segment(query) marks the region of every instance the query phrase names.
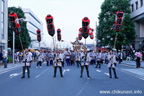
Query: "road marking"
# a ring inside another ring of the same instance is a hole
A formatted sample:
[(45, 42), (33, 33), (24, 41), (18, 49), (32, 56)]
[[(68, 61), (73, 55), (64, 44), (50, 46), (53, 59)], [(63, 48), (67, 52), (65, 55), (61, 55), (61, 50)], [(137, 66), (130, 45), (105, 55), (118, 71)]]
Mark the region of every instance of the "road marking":
[(10, 76), (8, 77), (12, 78), (17, 76), (23, 73), (21, 71), (20, 73), (16, 73), (10, 74)]
[(109, 76), (109, 73), (104, 73), (104, 74)]
[[(22, 72), (18, 73), (9, 74), (11, 75), (8, 77), (12, 78), (22, 74)], [(27, 70), (24, 71), (27, 72)]]
[(133, 76), (139, 79), (144, 80), (144, 76), (134, 73), (122, 68), (121, 69), (117, 68), (118, 70), (131, 76)]
[(89, 82), (88, 83), (89, 79), (88, 79), (86, 83), (85, 83), (81, 89), (76, 95), (76, 96), (80, 96), (80, 95), (85, 88), (86, 86)]
[(22, 66), (17, 66), (19, 67), (16, 67), (8, 69), (5, 70), (0, 72), (0, 74), (3, 74), (16, 69), (18, 69)]
[(70, 71), (70, 69), (67, 69), (63, 70), (63, 76), (66, 71)]
[(37, 78), (47, 71), (49, 68), (48, 68), (35, 77), (36, 78)]
[(101, 70), (96, 70), (97, 72), (101, 72)]
[(122, 65), (135, 68), (135, 66), (126, 64), (119, 64)]

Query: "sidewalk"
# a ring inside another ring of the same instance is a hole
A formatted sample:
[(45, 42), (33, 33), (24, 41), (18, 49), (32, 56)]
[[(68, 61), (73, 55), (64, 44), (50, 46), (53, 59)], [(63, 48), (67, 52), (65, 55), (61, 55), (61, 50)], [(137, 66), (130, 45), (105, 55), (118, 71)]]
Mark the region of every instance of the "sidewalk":
[(13, 63), (8, 63), (7, 66), (7, 68), (4, 68), (4, 65), (0, 66), (0, 74), (5, 73), (12, 70), (22, 67), (22, 63), (18, 63), (13, 65)]
[[(125, 60), (121, 63), (124, 64), (134, 66), (136, 66), (136, 61), (125, 61)], [(144, 61), (142, 61), (141, 64), (141, 68), (144, 68)]]

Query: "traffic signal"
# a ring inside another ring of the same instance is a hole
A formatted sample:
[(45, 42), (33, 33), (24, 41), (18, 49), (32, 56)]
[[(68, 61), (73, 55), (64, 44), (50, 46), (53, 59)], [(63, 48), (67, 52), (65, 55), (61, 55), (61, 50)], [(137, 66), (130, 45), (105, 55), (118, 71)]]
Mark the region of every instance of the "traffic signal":
[(40, 42), (41, 40), (41, 32), (39, 28), (37, 31), (37, 41)]
[(82, 38), (82, 28), (79, 28), (79, 30), (78, 39), (81, 40)]
[(55, 32), (55, 29), (53, 21), (53, 15), (52, 17), (49, 13), (49, 15), (47, 15), (45, 19), (47, 24), (47, 29), (50, 36), (54, 36)]
[(82, 36), (86, 39), (89, 35), (88, 31), (89, 27), (90, 21), (88, 17), (84, 17), (82, 20)]
[(58, 41), (61, 41), (61, 29), (57, 29), (57, 37)]
[(11, 12), (9, 15), (9, 19), (10, 19), (11, 26), (13, 30), (16, 34), (20, 34), (21, 30), (21, 29), (18, 18), (17, 14), (15, 12)]
[(116, 14), (115, 24), (114, 29), (117, 33), (118, 32), (121, 30), (123, 22), (124, 12), (120, 11), (117, 11)]

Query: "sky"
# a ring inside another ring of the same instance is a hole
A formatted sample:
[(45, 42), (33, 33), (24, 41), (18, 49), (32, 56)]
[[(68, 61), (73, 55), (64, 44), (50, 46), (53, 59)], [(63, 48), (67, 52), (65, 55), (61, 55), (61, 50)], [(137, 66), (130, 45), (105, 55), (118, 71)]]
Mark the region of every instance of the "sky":
[[(84, 17), (88, 17), (90, 20), (90, 27), (94, 29), (94, 34), (95, 36), (96, 23), (96, 21), (98, 25), (98, 16), (101, 11), (101, 4), (105, 1), (103, 0), (8, 0), (8, 5), (9, 7), (13, 6), (17, 7), (19, 6), (23, 8), (27, 8), (31, 9), (36, 16), (43, 22), (43, 32), (44, 34), (43, 39), (47, 46), (50, 46), (52, 42), (52, 37), (48, 35), (45, 18), (48, 14), (51, 14), (54, 18), (54, 23), (55, 29), (56, 31), (59, 27), (61, 29), (62, 39), (62, 40), (66, 41), (62, 44), (62, 47), (69, 47), (73, 46), (69, 43), (75, 41), (75, 38), (78, 36), (79, 28), (82, 27), (82, 20)], [(95, 43), (95, 37), (92, 41), (89, 36), (86, 40), (87, 44), (91, 44)], [(82, 42), (84, 43), (85, 41), (84, 37), (81, 41)], [(54, 35), (57, 36), (57, 34)]]

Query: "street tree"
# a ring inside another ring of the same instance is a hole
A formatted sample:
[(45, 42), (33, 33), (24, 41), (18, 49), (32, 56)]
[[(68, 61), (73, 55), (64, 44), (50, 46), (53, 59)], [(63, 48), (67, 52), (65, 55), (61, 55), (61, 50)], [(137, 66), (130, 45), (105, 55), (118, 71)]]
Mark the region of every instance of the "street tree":
[[(18, 21), (20, 22), (21, 30), (22, 30), (20, 34), (21, 39), (23, 46), (23, 48), (28, 48), (31, 42), (31, 39), (28, 32), (27, 25), (26, 27), (27, 22), (25, 21)], [(9, 23), (8, 30), (8, 47), (13, 48), (13, 31), (10, 25), (10, 21), (8, 19), (8, 25)], [(14, 12), (17, 13), (19, 19), (20, 18), (24, 18), (25, 19), (24, 13), (22, 9), (20, 8), (13, 7), (9, 7), (8, 10), (8, 14), (10, 14), (10, 12)], [(22, 46), (21, 46), (19, 37), (16, 33), (15, 36), (15, 49), (17, 49), (21, 50), (22, 48)]]
[(123, 45), (127, 45), (133, 42), (135, 38), (134, 24), (130, 19), (130, 11), (131, 13), (130, 7), (129, 0), (105, 0), (101, 6), (101, 11), (98, 18), (99, 20), (99, 25), (97, 29), (98, 31), (98, 36), (97, 36), (100, 42), (99, 41), (99, 45), (104, 46), (111, 46), (112, 49), (114, 45), (114, 42), (116, 33), (114, 29), (114, 26), (116, 14), (117, 11), (123, 11), (124, 13), (124, 18), (122, 28), (123, 29), (119, 32), (118, 33), (117, 39), (116, 46), (117, 49), (121, 49), (122, 44)]

